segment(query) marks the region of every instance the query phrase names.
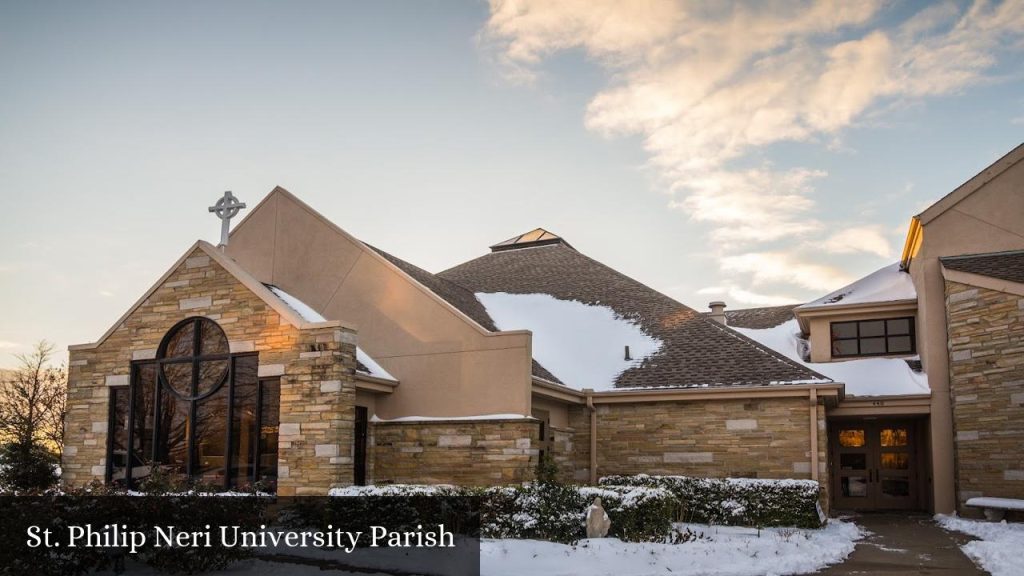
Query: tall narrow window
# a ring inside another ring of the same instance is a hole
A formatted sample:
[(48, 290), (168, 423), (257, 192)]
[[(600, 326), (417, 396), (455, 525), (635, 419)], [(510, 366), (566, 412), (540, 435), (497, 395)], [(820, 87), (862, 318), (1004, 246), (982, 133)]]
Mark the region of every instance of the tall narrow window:
[[(195, 317), (180, 322), (169, 331), (159, 346), (155, 360), (133, 362), (130, 388), (112, 390), (110, 401), (112, 434), (108, 446), (108, 480), (130, 486), (151, 473), (153, 466), (159, 466), (173, 474), (196, 481), (226, 488), (251, 484), (261, 478), (261, 469), (272, 465), (256, 466), (257, 448), (255, 440), (263, 426), (277, 427), (277, 395), (267, 396), (266, 400), (275, 404), (271, 407), (262, 406), (261, 382), (257, 378), (258, 357), (255, 353), (231, 354), (225, 334), (215, 322), (207, 318)], [(276, 477), (276, 435), (274, 441), (272, 471), (262, 470), (264, 476)]]

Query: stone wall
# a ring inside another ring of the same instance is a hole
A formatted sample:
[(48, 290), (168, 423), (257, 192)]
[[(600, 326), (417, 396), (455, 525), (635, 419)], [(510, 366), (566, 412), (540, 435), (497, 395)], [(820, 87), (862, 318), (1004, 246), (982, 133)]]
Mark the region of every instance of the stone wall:
[[(621, 474), (681, 475), (699, 477), (811, 478), (809, 398), (762, 399), (743, 400), (699, 400), (597, 405), (598, 476)], [(570, 409), (570, 425), (575, 431), (575, 481), (588, 483), (590, 476), (590, 412), (585, 406)], [(823, 504), (828, 503), (827, 444), (824, 406), (819, 402), (817, 413), (818, 426), (819, 478), (823, 487)]]
[(79, 486), (95, 479), (102, 480), (105, 476), (110, 386), (129, 386), (130, 361), (152, 359), (162, 338), (173, 325), (187, 317), (202, 316), (215, 320), (225, 332), (233, 352), (259, 352), (259, 376), (281, 376), (280, 492), (295, 493), (301, 483), (306, 492), (325, 493), (330, 486), (351, 483), (351, 425), (346, 432), (342, 423), (351, 421), (354, 393), (355, 333), (329, 322), (301, 330), (284, 321), (276, 311), (197, 246), (131, 314), (120, 322), (107, 339), (94, 347), (73, 347), (70, 353), (68, 407), (62, 481), (68, 486)]
[(1024, 498), (1024, 297), (947, 281), (946, 294), (951, 394), (953, 401), (958, 512), (977, 516), (979, 511), (962, 506), (967, 499), (978, 496)]
[(442, 483), (469, 486), (481, 486), (519, 483), (533, 478), (538, 458), (538, 450), (533, 447), (539, 438), (540, 421), (531, 419), (510, 420), (458, 420), (402, 422), (379, 422), (371, 424), (374, 484), (401, 483), (428, 484)]

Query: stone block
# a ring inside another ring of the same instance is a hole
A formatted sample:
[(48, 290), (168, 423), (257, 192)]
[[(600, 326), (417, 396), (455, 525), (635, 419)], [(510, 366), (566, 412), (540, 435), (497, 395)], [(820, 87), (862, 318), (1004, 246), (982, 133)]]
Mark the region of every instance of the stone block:
[(447, 434), (445, 435), (438, 436), (437, 443), (438, 447), (467, 447), (472, 445), (473, 437), (470, 435)]
[(714, 461), (714, 454), (710, 452), (677, 452), (675, 453), (664, 453), (663, 457), (663, 461), (667, 463), (710, 463)]
[(109, 387), (110, 386), (127, 386), (129, 383), (129, 374), (122, 374), (120, 375), (107, 375), (105, 378), (105, 385)]
[(734, 431), (747, 430), (754, 430), (758, 427), (756, 419), (736, 419), (734, 420), (726, 420), (726, 429)]
[(212, 298), (209, 296), (203, 296), (201, 297), (187, 298), (179, 300), (178, 305), (179, 305), (179, 309), (183, 311), (192, 310), (203, 308), (209, 308), (212, 304)]
[(315, 447), (315, 455), (318, 457), (333, 457), (339, 455), (339, 446), (334, 444), (316, 444)]

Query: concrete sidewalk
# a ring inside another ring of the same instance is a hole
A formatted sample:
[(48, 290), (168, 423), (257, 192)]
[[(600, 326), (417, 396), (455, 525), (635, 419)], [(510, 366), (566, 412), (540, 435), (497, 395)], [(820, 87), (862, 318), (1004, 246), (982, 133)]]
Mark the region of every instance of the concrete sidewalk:
[(846, 562), (815, 573), (821, 575), (843, 575), (866, 574), (874, 576), (892, 576), (912, 574), (931, 575), (984, 576), (988, 574), (978, 568), (960, 551), (959, 546), (971, 540), (969, 536), (947, 532), (941, 528), (928, 515), (901, 513), (867, 513), (854, 515), (848, 518), (871, 533), (857, 544), (855, 551), (850, 555)]

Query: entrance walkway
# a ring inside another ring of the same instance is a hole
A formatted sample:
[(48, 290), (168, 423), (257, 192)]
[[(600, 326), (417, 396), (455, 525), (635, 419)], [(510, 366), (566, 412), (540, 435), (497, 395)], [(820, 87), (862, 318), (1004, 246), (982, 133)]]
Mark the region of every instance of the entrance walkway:
[(815, 574), (836, 576), (843, 575), (868, 574), (875, 576), (892, 576), (912, 574), (929, 575), (984, 576), (989, 574), (979, 569), (960, 551), (959, 546), (971, 540), (970, 537), (947, 532), (939, 527), (929, 516), (923, 514), (893, 513), (865, 513), (852, 516), (851, 520), (871, 533), (858, 543), (855, 550), (844, 563), (830, 567)]

